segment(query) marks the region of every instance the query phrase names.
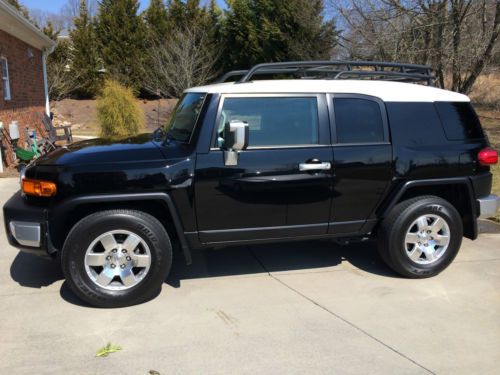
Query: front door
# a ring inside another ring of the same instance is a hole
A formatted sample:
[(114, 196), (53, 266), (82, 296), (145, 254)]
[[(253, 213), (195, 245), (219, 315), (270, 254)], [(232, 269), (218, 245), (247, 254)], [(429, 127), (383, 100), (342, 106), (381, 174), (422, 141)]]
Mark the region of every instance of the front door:
[[(209, 153), (197, 155), (195, 191), (197, 217), (200, 240), (204, 243), (264, 239), (317, 234), (327, 234), (330, 211), (332, 173), (331, 164), (333, 160), (329, 138), (328, 115), (324, 96), (303, 94), (294, 96), (264, 95), (230, 95), (222, 96), (212, 148)], [(239, 154), (237, 166), (226, 166), (224, 162), (224, 124), (233, 120), (246, 121), (249, 125), (249, 147)]]

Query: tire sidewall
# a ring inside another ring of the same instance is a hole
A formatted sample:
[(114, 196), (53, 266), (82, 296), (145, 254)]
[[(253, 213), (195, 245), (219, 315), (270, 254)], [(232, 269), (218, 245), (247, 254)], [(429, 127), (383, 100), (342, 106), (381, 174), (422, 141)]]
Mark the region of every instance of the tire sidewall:
[[(91, 304), (106, 307), (116, 307), (135, 304), (139, 303), (152, 297), (157, 291), (163, 282), (170, 268), (172, 260), (171, 251), (171, 245), (169, 239), (160, 223), (151, 220), (143, 215), (135, 215), (127, 213), (111, 213), (92, 215), (79, 222), (70, 233), (65, 243), (62, 257), (63, 269), (66, 275), (66, 279), (74, 291), (83, 299)], [(85, 255), (88, 248), (93, 241), (102, 234), (114, 230), (127, 230), (141, 237), (149, 248), (151, 256), (151, 265), (148, 273), (140, 283), (130, 288), (123, 290), (107, 290), (94, 283), (86, 272), (85, 263)]]
[[(461, 244), (463, 234), (463, 230), (460, 217), (455, 209), (444, 201), (440, 202), (433, 200), (423, 200), (408, 207), (400, 216), (396, 222), (391, 237), (391, 248), (389, 253), (390, 259), (393, 264), (398, 264), (408, 276), (421, 277), (428, 277), (433, 276), (439, 273), (443, 270), (453, 261), (457, 254)], [(445, 220), (450, 229), (450, 241), (448, 247), (445, 252), (437, 261), (430, 264), (419, 264), (414, 262), (407, 256), (406, 251), (405, 238), (411, 224), (418, 218), (427, 214), (436, 215)]]

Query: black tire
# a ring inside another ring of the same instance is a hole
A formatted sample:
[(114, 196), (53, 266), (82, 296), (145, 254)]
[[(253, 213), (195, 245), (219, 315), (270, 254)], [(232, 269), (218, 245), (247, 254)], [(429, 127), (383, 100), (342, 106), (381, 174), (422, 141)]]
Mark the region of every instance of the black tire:
[[(396, 205), (382, 222), (378, 232), (378, 247), (380, 255), (386, 264), (396, 272), (401, 275), (410, 278), (425, 278), (435, 276), (444, 270), (455, 258), (461, 245), (463, 234), (463, 229), (461, 217), (453, 205), (441, 198), (434, 196), (423, 196), (404, 201)], [(441, 257), (431, 264), (423, 264), (417, 263), (408, 257), (405, 242), (405, 238), (410, 225), (421, 216), (426, 214), (435, 215), (446, 221), (450, 230), (448, 247), (443, 253)]]
[[(150, 215), (139, 211), (131, 210), (108, 210), (92, 214), (79, 221), (71, 230), (68, 235), (63, 248), (61, 260), (63, 272), (67, 282), (72, 291), (82, 300), (94, 306), (101, 307), (123, 307), (138, 304), (151, 299), (156, 296), (169, 272), (172, 264), (172, 246), (168, 235), (164, 227), (157, 219)], [(134, 234), (144, 241), (149, 249), (151, 262), (148, 271), (142, 280), (136, 285), (124, 290), (112, 290), (106, 289), (95, 283), (86, 272), (85, 263), (85, 253), (94, 240), (103, 234), (114, 230), (125, 230)]]

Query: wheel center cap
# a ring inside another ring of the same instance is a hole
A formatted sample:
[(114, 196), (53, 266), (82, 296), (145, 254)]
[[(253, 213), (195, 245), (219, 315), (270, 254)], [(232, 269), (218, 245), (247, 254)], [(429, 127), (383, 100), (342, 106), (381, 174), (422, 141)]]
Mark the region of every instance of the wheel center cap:
[(430, 236), (425, 232), (421, 233), (419, 233), (418, 237), (422, 240), (427, 240)]

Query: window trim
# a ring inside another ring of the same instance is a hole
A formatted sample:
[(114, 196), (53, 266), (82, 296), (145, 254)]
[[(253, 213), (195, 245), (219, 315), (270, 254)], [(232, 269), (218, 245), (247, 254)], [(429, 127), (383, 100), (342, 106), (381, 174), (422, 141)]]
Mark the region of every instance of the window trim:
[[(331, 133), (331, 142), (332, 146), (355, 146), (384, 145), (391, 144), (389, 127), (386, 107), (384, 101), (377, 97), (361, 94), (330, 93), (327, 93), (327, 100), (329, 112)], [(360, 99), (372, 101), (378, 104), (381, 112), (383, 128), (383, 142), (361, 142), (339, 143), (337, 136), (337, 127), (334, 106), (334, 101), (336, 98), (343, 99)]]
[[(0, 64), (4, 64), (2, 63), (5, 62), (6, 70), (7, 74), (5, 78), (3, 75), (3, 65), (1, 68), (1, 75), (3, 91), (3, 100), (8, 101), (12, 100), (12, 96), (10, 84), (10, 77), (9, 70), (8, 61), (7, 57), (3, 56), (0, 56)], [(6, 82), (6, 86), (4, 86), (3, 82)], [(4, 89), (4, 87), (7, 87), (7, 90)]]
[(316, 98), (318, 111), (318, 144), (300, 144), (280, 145), (258, 146), (249, 146), (243, 151), (283, 149), (300, 148), (307, 148), (331, 146), (329, 141), (330, 137), (328, 122), (328, 112), (326, 100), (324, 94), (318, 93), (251, 93), (247, 94), (243, 93), (234, 93), (229, 94), (221, 94), (218, 105), (217, 112), (210, 142), (210, 151), (221, 151), (221, 148), (214, 146), (217, 138), (217, 130), (221, 115), (224, 102), (226, 98)]

